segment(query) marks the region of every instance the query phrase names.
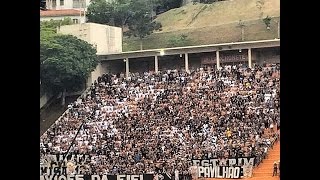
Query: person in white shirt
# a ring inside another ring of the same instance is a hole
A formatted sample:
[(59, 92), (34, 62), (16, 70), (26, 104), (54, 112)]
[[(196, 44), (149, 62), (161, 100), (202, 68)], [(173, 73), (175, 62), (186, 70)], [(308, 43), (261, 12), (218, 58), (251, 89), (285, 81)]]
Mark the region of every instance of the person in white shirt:
[(178, 169), (175, 169), (174, 174), (175, 174), (175, 178), (173, 179), (178, 180), (179, 180), (179, 173)]
[[(113, 158), (97, 158), (97, 163), (93, 165), (94, 173), (100, 173), (100, 164), (109, 164), (111, 167), (103, 167), (110, 172), (113, 166), (121, 167), (125, 166), (123, 160), (116, 156), (122, 154), (128, 156), (128, 160), (133, 159), (134, 151), (139, 151), (142, 146), (149, 147), (149, 153), (143, 154), (143, 164), (146, 169), (141, 169), (137, 166), (135, 172), (129, 167), (124, 168), (128, 173), (141, 173), (148, 170), (148, 162), (160, 163), (165, 156), (168, 162), (184, 163), (191, 158), (192, 154), (196, 153), (195, 157), (200, 158), (204, 155), (205, 146), (212, 148), (211, 156), (216, 157), (215, 143), (219, 142), (219, 148), (229, 148), (228, 141), (221, 141), (224, 137), (226, 126), (232, 128), (235, 133), (231, 139), (233, 145), (243, 144), (246, 149), (250, 146), (255, 146), (258, 142), (249, 143), (244, 137), (254, 138), (254, 136), (248, 136), (248, 132), (257, 135), (262, 135), (261, 127), (263, 122), (253, 120), (260, 119), (264, 116), (277, 120), (276, 115), (270, 112), (270, 107), (266, 102), (260, 102), (256, 97), (262, 95), (262, 101), (264, 94), (273, 94), (273, 90), (279, 83), (275, 82), (267, 89), (262, 89), (262, 83), (254, 81), (250, 83), (252, 87), (250, 90), (246, 88), (239, 92), (238, 86), (243, 84), (239, 81), (239, 77), (226, 75), (222, 76), (221, 72), (210, 72), (204, 67), (201, 72), (194, 72), (189, 75), (181, 75), (181, 72), (171, 71), (175, 74), (165, 75), (161, 71), (157, 77), (152, 73), (146, 73), (144, 77), (139, 74), (134, 74), (134, 80), (141, 79), (140, 84), (126, 81), (122, 78), (112, 78), (117, 85), (102, 87), (96, 87), (95, 94), (84, 98), (83, 102), (71, 113), (66, 112), (67, 115), (62, 118), (63, 122), (57, 122), (55, 131), (49, 131), (49, 137), (42, 137), (45, 141), (44, 145), (49, 142), (53, 143), (54, 149), (61, 144), (60, 152), (66, 150), (75, 135), (82, 119), (89, 118), (91, 123), (78, 136), (83, 137), (83, 143), (78, 142), (75, 146), (81, 153), (93, 153), (94, 147), (100, 147), (106, 150), (106, 154), (112, 154)], [(231, 82), (235, 87), (231, 90), (245, 96), (249, 91), (255, 95), (248, 99), (237, 99), (237, 103), (231, 103), (229, 99), (233, 96), (228, 86)], [(216, 74), (224, 81), (225, 89), (221, 89), (221, 93), (217, 93), (215, 87), (212, 83), (217, 80)], [(51, 138), (57, 136), (61, 131), (68, 140)], [(165, 81), (173, 77), (180, 82), (173, 81), (163, 82), (161, 77), (165, 77)], [(243, 114), (242, 109), (247, 110), (248, 106), (253, 107), (253, 111), (247, 111)], [(256, 106), (261, 108), (260, 113), (255, 113)], [(276, 101), (280, 97), (272, 97), (269, 101)], [(186, 82), (182, 87), (180, 81), (185, 78)], [(96, 117), (92, 117), (92, 111), (96, 110)], [(186, 157), (186, 160), (179, 160), (179, 152), (181, 157)], [(214, 94), (215, 98), (214, 103), (211, 97), (210, 93)], [(274, 106), (274, 112), (279, 112), (278, 107)], [(268, 74), (264, 82), (269, 82)], [(53, 147), (47, 147), (52, 153)], [(162, 127), (161, 130), (156, 131), (157, 127)], [(126, 97), (127, 101), (119, 102)], [(264, 150), (258, 149), (259, 154)], [(148, 83), (155, 87), (148, 87)], [(117, 145), (115, 141), (123, 143)], [(118, 147), (120, 152), (114, 150)], [(155, 82), (150, 82), (153, 77)], [(212, 77), (212, 81), (206, 81)], [(212, 141), (211, 136), (216, 137)], [(184, 167), (180, 172), (187, 169)], [(202, 93), (201, 97), (196, 96)], [(151, 130), (153, 134), (148, 134)], [(223, 114), (224, 118), (220, 119)], [(87, 132), (88, 136), (84, 137)], [(231, 116), (235, 116), (232, 120)]]

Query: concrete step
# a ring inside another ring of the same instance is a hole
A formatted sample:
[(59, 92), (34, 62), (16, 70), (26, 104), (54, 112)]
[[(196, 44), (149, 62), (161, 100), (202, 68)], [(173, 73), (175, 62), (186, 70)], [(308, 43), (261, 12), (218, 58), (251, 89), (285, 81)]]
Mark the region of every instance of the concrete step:
[(279, 180), (280, 178), (281, 177), (277, 176), (272, 177), (272, 174), (270, 178), (270, 176), (266, 177), (256, 177), (246, 178), (243, 180)]
[(281, 177), (277, 176), (272, 177), (273, 171), (273, 166), (274, 162), (278, 162), (280, 159), (280, 143), (278, 142), (274, 144), (273, 148), (269, 150), (268, 154), (266, 157), (258, 167), (254, 168), (253, 173), (251, 178), (245, 178), (248, 180), (279, 180), (280, 178)]

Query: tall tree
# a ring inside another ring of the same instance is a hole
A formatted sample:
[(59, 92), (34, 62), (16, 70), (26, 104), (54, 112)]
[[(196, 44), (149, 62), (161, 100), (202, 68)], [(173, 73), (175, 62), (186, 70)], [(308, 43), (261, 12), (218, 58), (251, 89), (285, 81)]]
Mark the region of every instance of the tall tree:
[(94, 70), (98, 63), (96, 55), (96, 49), (90, 44), (71, 35), (66, 35), (54, 34), (47, 31), (43, 31), (43, 35), (46, 34), (46, 37), (42, 37), (40, 40), (41, 47), (40, 50), (40, 70), (41, 82), (43, 86), (47, 89), (53, 90), (55, 92), (62, 92), (61, 104), (65, 106), (65, 95), (67, 91), (72, 90), (72, 91), (77, 90), (83, 85), (89, 75), (90, 72)]
[(121, 0), (108, 2), (105, 0), (93, 0), (89, 6), (87, 10), (86, 18), (87, 17), (89, 22), (99, 23), (102, 24), (106, 24), (123, 28), (126, 24), (130, 16), (130, 10), (131, 0)]
[(107, 24), (110, 22), (110, 18), (112, 15), (113, 9), (109, 2), (108, 4), (106, 0), (92, 0), (90, 4), (87, 9), (86, 17), (87, 17), (89, 22), (91, 22), (103, 24)]
[(53, 38), (56, 34), (54, 29), (50, 28), (41, 28), (40, 31), (40, 65), (49, 57), (52, 52), (51, 50), (55, 49), (57, 44), (54, 43)]
[[(40, 24), (40, 68), (42, 64), (42, 63), (54, 53), (55, 53), (55, 49), (59, 48), (61, 46), (60, 45), (54, 42), (54, 36), (56, 36), (57, 31), (57, 27), (64, 25), (74, 24), (73, 23), (71, 19), (72, 18), (64, 18), (63, 20), (59, 20), (41, 21)], [(47, 87), (43, 87), (41, 76), (41, 73), (40, 75), (41, 89), (45, 92), (53, 92), (54, 90)]]
[(178, 8), (182, 6), (183, 0), (148, 0), (152, 2), (156, 8), (156, 13), (159, 14), (167, 11), (174, 8)]
[(124, 34), (130, 37), (131, 36), (138, 37), (140, 41), (140, 49), (142, 50), (143, 48), (142, 43), (142, 39), (149, 35), (155, 31), (160, 30), (162, 26), (161, 24), (157, 22), (152, 20), (152, 15), (150, 11), (150, 4), (145, 0), (136, 0), (131, 5), (132, 13), (130, 18), (128, 22), (128, 25), (129, 31)]
[(128, 22), (129, 19), (132, 13), (130, 9), (131, 3), (132, 3), (131, 0), (119, 0), (117, 1), (112, 1), (111, 5), (114, 7), (114, 16), (112, 20), (114, 21), (114, 24), (120, 27), (124, 28)]
[(153, 12), (157, 3), (157, 0), (121, 0), (108, 2), (105, 0), (93, 0), (89, 6), (87, 13), (88, 21), (98, 23), (112, 25), (124, 28), (124, 27), (128, 28), (128, 31), (124, 30), (124, 35), (130, 36), (139, 37), (140, 43), (140, 49), (142, 49), (142, 39), (149, 35), (156, 30), (158, 30), (161, 28), (161, 24), (154, 21), (153, 18)]

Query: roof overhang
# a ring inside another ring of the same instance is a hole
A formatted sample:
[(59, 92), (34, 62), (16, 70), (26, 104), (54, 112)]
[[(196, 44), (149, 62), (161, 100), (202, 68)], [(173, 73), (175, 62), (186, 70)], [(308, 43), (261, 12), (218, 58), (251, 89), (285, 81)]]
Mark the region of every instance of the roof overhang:
[(238, 42), (226, 43), (206, 45), (192, 46), (181, 47), (169, 48), (155, 49), (136, 51), (131, 51), (119, 53), (109, 54), (98, 54), (100, 61), (113, 60), (123, 59), (128, 58), (140, 58), (145, 57), (160, 56), (160, 51), (164, 52), (164, 55), (173, 55), (189, 53), (200, 53), (205, 52), (224, 51), (242, 49), (248, 49), (275, 47), (280, 47), (280, 39), (274, 39), (272, 40), (249, 41), (243, 42)]

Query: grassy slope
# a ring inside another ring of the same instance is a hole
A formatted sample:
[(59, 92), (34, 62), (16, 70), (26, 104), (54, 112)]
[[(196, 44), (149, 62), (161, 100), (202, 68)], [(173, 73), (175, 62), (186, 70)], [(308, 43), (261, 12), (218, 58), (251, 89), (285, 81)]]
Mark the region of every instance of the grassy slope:
[[(224, 1), (206, 5), (204, 4), (198, 4), (194, 5), (191, 3), (178, 9), (173, 9), (158, 16), (157, 21), (161, 22), (163, 26), (163, 31), (155, 33), (143, 40), (144, 49), (148, 49), (168, 47), (167, 42), (170, 37), (185, 34), (191, 39), (192, 45), (209, 44), (227, 42), (233, 42), (240, 41), (241, 37), (241, 33), (240, 29), (237, 25), (239, 20), (245, 21), (245, 40), (273, 39), (277, 37), (277, 27), (276, 18), (271, 23), (271, 30), (266, 30), (265, 25), (261, 19), (259, 19), (261, 13), (256, 6), (256, 0), (234, 0), (230, 1)], [(264, 0), (263, 17), (269, 16), (273, 17), (280, 17), (280, 0)], [(124, 51), (133, 50), (138, 50), (140, 46), (136, 38), (124, 38), (123, 45)]]

